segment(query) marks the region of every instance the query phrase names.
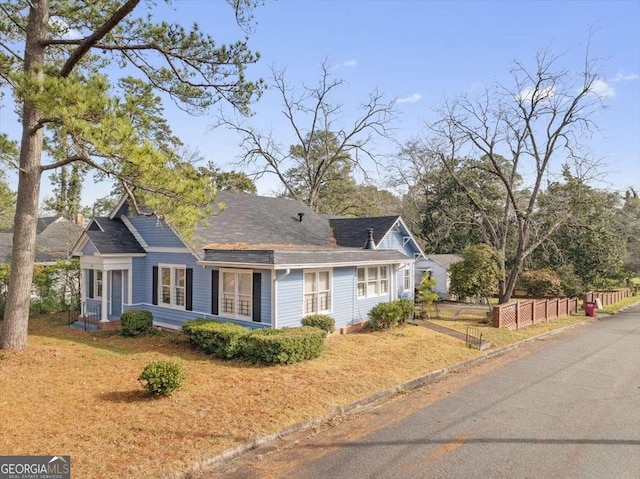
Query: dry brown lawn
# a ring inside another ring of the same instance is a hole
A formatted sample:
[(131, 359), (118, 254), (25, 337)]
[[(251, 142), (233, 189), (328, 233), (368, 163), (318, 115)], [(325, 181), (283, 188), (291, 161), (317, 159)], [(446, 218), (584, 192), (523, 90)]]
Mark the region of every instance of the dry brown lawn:
[[(142, 338), (124, 338), (113, 332), (84, 332), (67, 328), (65, 318), (51, 315), (33, 318), (30, 323), (29, 348), (19, 353), (0, 351), (0, 455), (71, 455), (73, 478), (144, 478), (164, 476), (222, 451), (302, 421), (328, 413), (337, 405), (345, 405), (379, 390), (476, 356), (478, 352), (467, 347), (460, 341), (423, 328), (408, 325), (387, 333), (364, 333), (329, 337), (323, 355), (316, 360), (289, 366), (260, 366), (214, 360), (194, 350), (180, 333), (164, 333)], [(155, 399), (148, 397), (137, 379), (146, 364), (160, 358), (181, 361), (188, 375), (185, 385), (170, 398)]]

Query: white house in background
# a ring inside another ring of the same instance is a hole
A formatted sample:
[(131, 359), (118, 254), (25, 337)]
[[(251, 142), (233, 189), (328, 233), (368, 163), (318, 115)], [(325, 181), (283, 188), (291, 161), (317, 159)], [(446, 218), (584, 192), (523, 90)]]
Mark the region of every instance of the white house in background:
[(435, 292), (439, 295), (440, 299), (451, 299), (449, 293), (450, 278), (449, 269), (450, 265), (463, 260), (462, 255), (452, 254), (432, 254), (416, 261), (415, 268), (416, 275), (414, 284), (419, 285), (424, 273), (430, 273), (431, 277), (435, 280)]

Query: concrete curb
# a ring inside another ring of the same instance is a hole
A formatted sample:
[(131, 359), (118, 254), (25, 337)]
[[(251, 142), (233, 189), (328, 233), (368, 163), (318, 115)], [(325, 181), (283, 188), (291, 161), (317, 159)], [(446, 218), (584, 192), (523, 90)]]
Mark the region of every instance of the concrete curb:
[(329, 421), (334, 418), (355, 412), (384, 399), (390, 398), (400, 393), (414, 390), (434, 382), (451, 372), (456, 372), (474, 366), (492, 358), (497, 357), (531, 343), (564, 333), (581, 326), (588, 324), (591, 320), (587, 320), (541, 334), (498, 349), (487, 352), (477, 357), (445, 368), (430, 372), (422, 376), (385, 389), (346, 405), (337, 407), (332, 411), (322, 416), (298, 423), (278, 432), (258, 438), (248, 443), (226, 450), (219, 454), (210, 458), (196, 463), (184, 470), (168, 476), (164, 476), (164, 479), (183, 479), (186, 474), (197, 471), (234, 458), (274, 441), (311, 428)]

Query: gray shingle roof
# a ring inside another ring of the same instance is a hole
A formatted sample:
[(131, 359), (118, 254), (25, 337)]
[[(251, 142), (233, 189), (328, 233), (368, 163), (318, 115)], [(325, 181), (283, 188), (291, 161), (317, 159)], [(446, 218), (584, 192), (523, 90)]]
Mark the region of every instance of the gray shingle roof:
[[(40, 263), (47, 263), (67, 259), (71, 248), (77, 241), (82, 233), (82, 228), (67, 219), (59, 217), (48, 217), (38, 218), (36, 230), (36, 245), (35, 262)], [(0, 262), (10, 262), (12, 254), (13, 228), (0, 233)]]
[(357, 248), (362, 248), (367, 240), (367, 229), (372, 227), (374, 235), (374, 241), (377, 246), (386, 233), (393, 227), (399, 216), (386, 216), (382, 217), (369, 217), (347, 218), (331, 218), (329, 221), (336, 241), (339, 246)]
[[(219, 192), (216, 201), (227, 206), (216, 215), (208, 219), (207, 224), (196, 228), (192, 245), (195, 251), (200, 251), (206, 247), (213, 249), (222, 245), (227, 248), (231, 245), (261, 245), (261, 250), (270, 245), (304, 245), (329, 246), (333, 243), (327, 218), (315, 212), (303, 203), (291, 199), (266, 197), (228, 192)], [(300, 222), (299, 213), (304, 213)]]
[(118, 218), (111, 219), (107, 217), (99, 217), (93, 219), (86, 231), (86, 233), (100, 254), (123, 254), (144, 253), (145, 251), (122, 221)]
[(427, 255), (427, 259), (430, 259), (437, 262), (446, 267), (452, 264), (463, 260), (463, 257), (461, 255), (453, 254), (431, 254)]
[(234, 263), (259, 264), (280, 266), (299, 265), (350, 264), (372, 262), (404, 262), (409, 258), (400, 252), (393, 250), (370, 250), (343, 248), (327, 248), (323, 249), (293, 250), (206, 250), (205, 261), (221, 263)]

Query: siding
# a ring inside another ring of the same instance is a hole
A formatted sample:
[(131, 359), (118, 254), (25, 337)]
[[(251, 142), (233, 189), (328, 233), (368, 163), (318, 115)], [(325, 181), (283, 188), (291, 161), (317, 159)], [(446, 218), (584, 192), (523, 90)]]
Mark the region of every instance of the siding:
[[(196, 259), (193, 255), (186, 253), (148, 253), (146, 257), (133, 259), (133, 305), (126, 305), (124, 309), (145, 309), (152, 312), (156, 321), (179, 328), (182, 323), (191, 319), (206, 317), (206, 318), (233, 322), (251, 327), (262, 327), (271, 325), (271, 276), (269, 270), (253, 270), (262, 274), (261, 316), (262, 322), (245, 321), (211, 315), (211, 268), (205, 268), (196, 264)], [(193, 269), (192, 298), (193, 311), (152, 304), (152, 275), (153, 267), (161, 263), (183, 265)]]
[(277, 283), (277, 328), (287, 327), (300, 326), (303, 313), (303, 274), (302, 270), (292, 270), (289, 275), (281, 279)]
[(129, 220), (150, 247), (185, 247), (184, 243), (179, 239), (167, 224), (159, 220), (155, 217), (137, 216), (132, 216)]
[(354, 315), (353, 322), (357, 322), (368, 321), (368, 313), (371, 308), (377, 304), (390, 301), (390, 295), (388, 294), (386, 295), (361, 299), (356, 299)]
[(358, 322), (354, 317), (355, 290), (356, 284), (356, 267), (343, 267), (341, 268), (335, 268), (333, 272), (333, 312), (331, 316), (335, 319), (336, 327), (339, 328)]

